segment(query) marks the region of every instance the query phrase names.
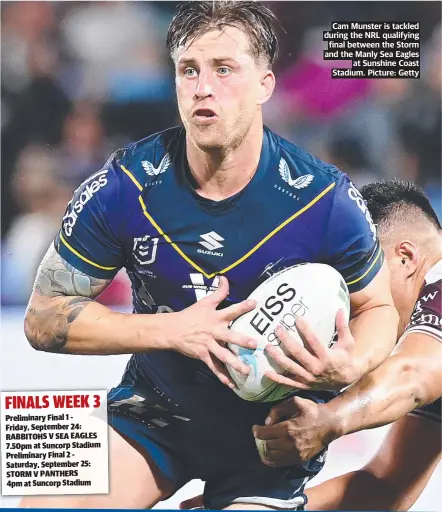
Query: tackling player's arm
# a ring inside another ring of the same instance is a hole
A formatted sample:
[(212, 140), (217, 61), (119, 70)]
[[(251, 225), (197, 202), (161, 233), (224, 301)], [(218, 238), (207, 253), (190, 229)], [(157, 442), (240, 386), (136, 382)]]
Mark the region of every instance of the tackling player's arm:
[(392, 355), (378, 368), (350, 387), (337, 397), (325, 404), (316, 404), (311, 401), (295, 397), (278, 405), (272, 409), (266, 422), (268, 426), (254, 428), (255, 437), (265, 442), (266, 452), (260, 454), (267, 465), (282, 466), (305, 462), (318, 453), (332, 441), (344, 435), (364, 429), (377, 427), (391, 423), (417, 408), (431, 403), (442, 396), (442, 338), (434, 328), (434, 334), (411, 328), (400, 341)]
[(442, 395), (442, 343), (436, 338), (420, 332), (411, 332), (400, 341), (394, 352), (379, 368), (362, 379), (326, 405), (329, 412), (334, 418), (334, 438), (367, 428), (372, 428), (388, 424), (395, 421), (416, 408), (431, 403)]
[(306, 490), (309, 510), (408, 510), (415, 502), (425, 488), (431, 476), (441, 459), (441, 445), (440, 424), (430, 420), (408, 416), (399, 420), (392, 426), (378, 451), (371, 461), (360, 470), (344, 474)]

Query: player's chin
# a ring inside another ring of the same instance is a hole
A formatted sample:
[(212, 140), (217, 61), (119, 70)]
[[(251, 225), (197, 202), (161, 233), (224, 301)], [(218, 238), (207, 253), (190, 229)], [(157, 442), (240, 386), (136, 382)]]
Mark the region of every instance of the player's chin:
[(204, 133), (196, 132), (192, 138), (196, 146), (200, 149), (204, 151), (208, 151), (218, 149), (225, 147), (226, 143), (225, 139), (217, 132), (213, 133)]

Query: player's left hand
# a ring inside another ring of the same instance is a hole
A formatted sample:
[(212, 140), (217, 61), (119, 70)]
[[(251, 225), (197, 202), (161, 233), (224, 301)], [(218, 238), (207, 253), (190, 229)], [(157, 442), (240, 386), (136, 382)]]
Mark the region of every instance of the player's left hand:
[(302, 317), (297, 319), (296, 328), (303, 341), (304, 346), (297, 342), (285, 329), (280, 326), (275, 330), (276, 334), (281, 341), (290, 357), (283, 354), (272, 345), (268, 344), (265, 349), (268, 355), (278, 364), (289, 373), (285, 375), (280, 375), (273, 371), (268, 371), (264, 374), (274, 382), (304, 390), (339, 390), (361, 378), (360, 371), (354, 359), (355, 342), (348, 325), (343, 310), (339, 310), (336, 319), (336, 328), (338, 336), (337, 342), (330, 348), (324, 347), (308, 324)]
[(332, 441), (338, 437), (333, 413), (329, 411), (326, 404), (318, 404), (310, 400), (295, 396), (279, 404), (272, 408), (266, 421), (266, 426), (253, 426), (253, 433), (256, 439), (259, 454), (263, 463), (272, 467), (279, 467), (290, 466), (304, 463), (316, 455)]

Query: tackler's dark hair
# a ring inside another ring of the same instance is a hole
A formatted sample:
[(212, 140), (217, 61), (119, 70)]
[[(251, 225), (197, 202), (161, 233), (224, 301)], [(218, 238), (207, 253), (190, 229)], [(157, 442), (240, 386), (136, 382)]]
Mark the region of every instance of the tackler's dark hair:
[(413, 210), (419, 209), (433, 226), (440, 230), (442, 229), (441, 224), (435, 212), (423, 190), (412, 182), (399, 180), (382, 181), (369, 184), (362, 187), (360, 191), (366, 203), (375, 224), (380, 225), (387, 222), (394, 215), (403, 215), (405, 221), (411, 215)]

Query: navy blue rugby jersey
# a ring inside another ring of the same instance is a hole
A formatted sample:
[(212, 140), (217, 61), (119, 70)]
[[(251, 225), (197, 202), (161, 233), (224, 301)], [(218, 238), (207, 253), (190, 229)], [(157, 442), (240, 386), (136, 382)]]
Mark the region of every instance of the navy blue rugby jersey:
[(132, 282), (135, 311), (139, 313), (157, 312), (160, 306), (177, 311), (187, 307), (206, 294), (218, 274), (226, 275), (230, 283), (230, 301), (235, 302), (243, 300), (271, 273), (298, 263), (319, 262), (330, 264), (343, 275), (351, 293), (364, 288), (376, 275), (382, 264), (382, 255), (375, 228), (362, 197), (346, 176), (333, 166), (324, 163), (265, 128), (259, 166), (252, 180), (240, 193), (221, 201), (210, 201), (195, 193), (185, 154), (185, 131), (179, 126), (154, 135), (114, 153), (101, 170), (92, 175), (77, 189), (67, 207), (55, 245), (60, 255), (74, 267), (94, 277), (108, 279), (113, 277), (121, 267), (125, 267)]
[[(413, 311), (410, 321), (405, 330), (404, 336), (414, 332), (422, 333), (433, 337), (442, 343), (442, 260), (439, 260), (430, 270), (426, 275), (424, 281), (424, 285), (419, 295), (418, 300), (415, 305)], [(415, 416), (423, 417), (437, 422), (441, 422), (441, 397), (433, 403), (414, 410), (411, 414)]]
[(226, 275), (230, 284), (230, 292), (224, 306), (244, 300), (264, 280), (272, 273), (295, 264), (307, 262), (323, 262), (331, 265), (343, 275), (351, 293), (364, 288), (379, 271), (383, 258), (375, 228), (362, 197), (346, 176), (333, 166), (324, 163), (265, 128), (259, 167), (249, 184), (239, 193), (220, 202), (203, 198), (196, 193), (186, 157), (184, 128), (177, 127), (149, 137), (114, 153), (105, 165), (78, 188), (68, 205), (55, 246), (60, 255), (75, 268), (97, 278), (110, 279), (124, 266), (132, 283), (134, 313), (152, 313), (182, 310), (202, 298), (217, 285), (218, 275)]

